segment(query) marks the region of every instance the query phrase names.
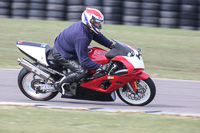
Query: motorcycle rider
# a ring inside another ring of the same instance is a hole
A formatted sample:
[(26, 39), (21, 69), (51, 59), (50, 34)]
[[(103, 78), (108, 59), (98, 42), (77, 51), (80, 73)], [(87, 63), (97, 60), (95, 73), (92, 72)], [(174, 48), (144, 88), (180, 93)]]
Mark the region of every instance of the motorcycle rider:
[(104, 20), (104, 16), (103, 15), (99, 10), (91, 8), (86, 8), (86, 9), (82, 14), (82, 21), (79, 21), (73, 24), (67, 28), (63, 30), (64, 31), (60, 33), (55, 40), (53, 50), (53, 56), (56, 61), (60, 64), (71, 70), (71, 72), (55, 83), (54, 87), (64, 95), (68, 96), (72, 96), (74, 95), (69, 89), (65, 90), (63, 86), (72, 83), (76, 82), (83, 78), (87, 76), (88, 70), (88, 68), (94, 70), (101, 71), (106, 71), (110, 64), (101, 65), (95, 62), (89, 58), (88, 50), (88, 46), (89, 46), (91, 41), (93, 40), (106, 47), (111, 48), (115, 45), (103, 35), (100, 31), (102, 28)]

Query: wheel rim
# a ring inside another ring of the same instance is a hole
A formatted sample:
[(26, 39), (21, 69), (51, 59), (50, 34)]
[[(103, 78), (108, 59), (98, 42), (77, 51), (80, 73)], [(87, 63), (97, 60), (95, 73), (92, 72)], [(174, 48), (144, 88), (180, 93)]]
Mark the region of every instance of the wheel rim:
[(33, 79), (33, 77), (36, 79), (42, 79), (38, 76), (34, 76), (34, 74), (33, 73), (29, 73), (25, 75), (22, 81), (23, 88), (26, 93), (32, 97), (39, 99), (43, 99), (51, 95), (52, 93), (53, 92), (44, 93), (40, 93), (36, 94), (36, 91), (31, 87), (31, 83)]
[(142, 104), (146, 102), (147, 102), (150, 97), (151, 93), (150, 88), (147, 83), (142, 80), (139, 80), (138, 84), (137, 82), (138, 88), (138, 95), (134, 95), (130, 90), (123, 87), (119, 88), (119, 92), (122, 98), (127, 102), (131, 104), (137, 105)]

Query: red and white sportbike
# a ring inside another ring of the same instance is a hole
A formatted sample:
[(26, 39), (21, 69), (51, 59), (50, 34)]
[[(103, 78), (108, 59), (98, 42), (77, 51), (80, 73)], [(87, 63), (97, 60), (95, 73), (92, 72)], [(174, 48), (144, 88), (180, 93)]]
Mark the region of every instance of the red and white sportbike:
[[(156, 89), (154, 84), (148, 73), (143, 72), (145, 67), (140, 53), (140, 49), (137, 50), (133, 47), (115, 40), (114, 41), (116, 42), (115, 47), (108, 52), (105, 50), (98, 47), (88, 46), (89, 57), (94, 61), (102, 65), (107, 63), (111, 63), (110, 67), (106, 73), (97, 72), (91, 70), (86, 78), (82, 79), (78, 82), (73, 83), (68, 86), (64, 89), (69, 89), (74, 92), (75, 95), (71, 97), (67, 97), (62, 95), (63, 98), (68, 98), (84, 100), (103, 101), (116, 101), (115, 91), (120, 99), (124, 102), (130, 105), (137, 106), (143, 106), (149, 104), (154, 98), (156, 93)], [(33, 100), (38, 100), (42, 101), (49, 100), (55, 97), (59, 93), (54, 87), (54, 83), (61, 78), (67, 74), (70, 70), (56, 63), (52, 56), (51, 52), (52, 48), (46, 44), (23, 41), (18, 41), (17, 46), (21, 52), (27, 56), (34, 61), (34, 64), (23, 58), (18, 59), (19, 65), (23, 66), (23, 68), (20, 72), (18, 76), (18, 84), (20, 89), (24, 95)]]

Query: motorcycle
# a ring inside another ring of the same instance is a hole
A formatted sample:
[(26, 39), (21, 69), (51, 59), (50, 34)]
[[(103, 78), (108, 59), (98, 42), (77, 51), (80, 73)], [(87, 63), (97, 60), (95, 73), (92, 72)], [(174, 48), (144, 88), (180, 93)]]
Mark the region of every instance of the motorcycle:
[[(97, 47), (89, 46), (88, 49), (89, 57), (94, 61), (100, 64), (110, 63), (109, 69), (105, 72), (97, 72), (93, 70), (89, 70), (88, 76), (82, 79), (78, 82), (72, 83), (67, 86), (63, 86), (64, 88), (74, 92), (75, 95), (69, 96), (61, 95), (62, 98), (67, 98), (83, 100), (102, 101), (116, 101), (116, 92), (120, 99), (124, 102), (129, 105), (136, 106), (143, 106), (148, 104), (154, 99), (156, 92), (156, 88), (149, 74), (144, 72), (145, 66), (141, 54), (141, 49), (138, 48), (137, 50), (133, 47), (121, 42), (115, 40), (115, 47), (110, 50), (109, 52), (101, 48)], [(17, 41), (16, 45), (21, 52), (34, 61), (33, 63), (24, 58), (18, 59), (17, 60), (22, 67), (23, 67), (19, 73), (18, 78), (18, 85), (22, 93), (27, 97), (33, 100), (46, 101), (54, 98), (59, 92), (54, 88), (54, 83), (70, 72), (70, 69), (64, 67), (60, 65), (56, 62), (52, 56), (52, 48), (47, 44), (24, 41)]]

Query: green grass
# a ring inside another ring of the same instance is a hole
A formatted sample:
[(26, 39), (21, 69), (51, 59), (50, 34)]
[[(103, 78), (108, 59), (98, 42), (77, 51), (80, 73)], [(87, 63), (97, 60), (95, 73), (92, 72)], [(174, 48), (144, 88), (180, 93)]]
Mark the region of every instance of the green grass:
[(80, 111), (74, 111), (58, 109), (47, 109), (28, 107), (4, 106), (0, 106), (0, 132), (3, 133), (56, 133), (54, 132), (61, 133), (67, 132), (70, 133), (100, 133), (104, 132), (113, 133), (137, 133), (135, 132), (144, 133), (166, 133), (170, 132), (175, 133), (199, 133), (200, 129), (199, 124), (200, 126), (200, 119), (196, 118), (187, 118), (171, 116), (160, 116), (144, 114), (136, 113), (110, 113), (102, 112)]
[[(145, 61), (146, 71), (154, 78), (166, 78), (181, 79), (196, 80), (200, 80), (200, 40), (200, 31), (193, 31), (174, 29), (170, 29), (152, 28), (132, 26), (112, 25), (107, 25), (105, 24), (103, 28), (102, 32), (106, 37), (115, 39), (133, 46), (137, 48), (141, 48), (144, 61)], [(16, 59), (23, 56), (16, 47), (14, 43), (18, 40), (23, 40), (35, 42), (39, 42), (46, 43), (53, 46), (54, 40), (59, 33), (65, 28), (72, 24), (72, 22), (58, 21), (25, 20), (9, 19), (0, 19), (0, 68), (20, 68), (17, 63)], [(92, 45), (97, 45), (96, 43), (92, 42)]]

